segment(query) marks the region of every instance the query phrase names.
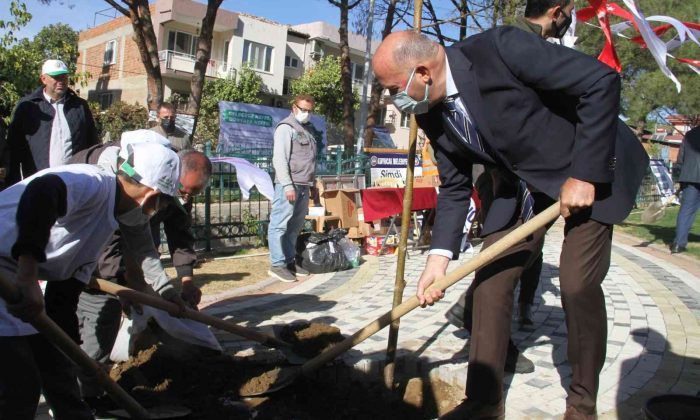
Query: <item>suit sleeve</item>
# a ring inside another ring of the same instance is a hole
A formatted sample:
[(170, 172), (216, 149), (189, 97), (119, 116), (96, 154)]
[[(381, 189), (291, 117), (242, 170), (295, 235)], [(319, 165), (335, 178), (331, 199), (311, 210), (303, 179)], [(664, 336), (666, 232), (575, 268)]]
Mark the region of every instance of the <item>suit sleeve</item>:
[(577, 101), (576, 113), (578, 117), (570, 176), (582, 180), (590, 182), (608, 183), (613, 181), (613, 171), (610, 167), (615, 155), (615, 143), (619, 110), (621, 84), (619, 76), (613, 69), (592, 57), (569, 48), (547, 42), (534, 35), (512, 27), (504, 27), (494, 38), (495, 50), (508, 68), (520, 81), (536, 90), (545, 91), (557, 91), (573, 98)]
[(194, 238), (191, 231), (191, 220), (190, 215), (180, 209), (172, 209), (163, 222), (168, 244), (168, 248), (172, 257), (173, 264), (177, 272), (179, 278), (193, 276), (193, 268), (197, 258), (194, 248)]
[(86, 139), (87, 141), (86, 148), (99, 144), (98, 135), (95, 122), (87, 102), (82, 101), (83, 110), (85, 117), (85, 121)]
[(27, 107), (32, 105), (28, 102), (20, 102), (16, 108), (12, 119), (8, 129), (7, 142), (5, 153), (7, 153), (8, 171), (6, 178), (6, 186), (10, 186), (22, 180), (21, 168), (31, 164), (33, 167), (33, 159), (27, 142), (24, 135), (24, 116)]
[(440, 178), (440, 192), (438, 196), (435, 223), (433, 227), (433, 237), (430, 250), (446, 250), (452, 252), (452, 258), (456, 260), (459, 256), (459, 245), (462, 239), (462, 233), (469, 209), (469, 203), (472, 193), (472, 180), (471, 175), (472, 163), (465, 160), (456, 161), (454, 155), (445, 150), (441, 142), (445, 140), (439, 130), (427, 130), (430, 121), (436, 118), (434, 111), (427, 115), (417, 116), (419, 124), (429, 138), (435, 152), (435, 157)]

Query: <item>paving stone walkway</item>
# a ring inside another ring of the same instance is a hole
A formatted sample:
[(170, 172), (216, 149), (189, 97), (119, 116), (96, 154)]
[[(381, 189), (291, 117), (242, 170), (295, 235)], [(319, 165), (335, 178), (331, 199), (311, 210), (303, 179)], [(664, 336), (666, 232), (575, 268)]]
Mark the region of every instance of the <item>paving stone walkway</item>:
[[(634, 238), (616, 233), (613, 244), (611, 268), (603, 284), (608, 316), (608, 341), (606, 362), (601, 375), (598, 411), (602, 419), (640, 419), (640, 409), (650, 396), (665, 393), (697, 394), (700, 390), (700, 263), (687, 257), (669, 255), (667, 250), (647, 246)], [(208, 299), (206, 312), (272, 333), (274, 325), (282, 325), (297, 321), (321, 322), (337, 326), (346, 335), (352, 334), (391, 308), (396, 263), (396, 256), (369, 257), (359, 268), (339, 273), (318, 275), (291, 285), (268, 281), (261, 283), (259, 287), (233, 291)], [(526, 356), (535, 362), (535, 373), (507, 376), (507, 418), (559, 418), (565, 409), (564, 399), (571, 374), (566, 355), (566, 330), (559, 292), (558, 261), (564, 226), (559, 222), (549, 231), (545, 244), (542, 276), (533, 310), (534, 326), (518, 330), (517, 324), (513, 323), (513, 337)], [(444, 315), (456, 302), (471, 280), (471, 276), (450, 289), (444, 299), (432, 307), (415, 310), (401, 319), (398, 359), (403, 372), (427, 372), (463, 389), (466, 378), (467, 355), (465, 332), (448, 323)], [(342, 360), (360, 372), (379, 378), (389, 330), (384, 329), (343, 355)], [(405, 268), (407, 283), (404, 298), (412, 296), (426, 256), (418, 252), (410, 252)], [(224, 332), (216, 331), (217, 337), (228, 352), (265, 352), (263, 347)], [(467, 254), (449, 266), (454, 268), (472, 256)]]
[[(637, 246), (639, 241), (623, 235), (615, 235), (610, 271), (603, 285), (608, 315), (608, 335), (607, 358), (602, 372), (598, 404), (601, 418), (639, 418), (640, 409), (650, 396), (669, 392), (695, 395), (700, 389), (700, 269), (697, 262), (684, 257), (670, 256), (666, 250)], [(368, 259), (360, 268), (331, 275), (318, 275), (283, 290), (221, 301), (210, 306), (206, 311), (272, 333), (272, 326), (303, 320), (333, 324), (347, 335), (352, 334), (385, 312), (391, 306), (396, 263), (394, 255)], [(545, 242), (543, 271), (534, 307), (534, 327), (519, 329), (513, 323), (513, 337), (526, 356), (536, 363), (535, 373), (507, 376), (507, 418), (555, 418), (564, 414), (566, 390), (571, 377), (571, 370), (567, 363), (566, 327), (559, 292), (558, 263), (563, 231), (561, 222), (551, 229)], [(465, 333), (447, 322), (444, 314), (457, 300), (473, 278), (469, 277), (452, 288), (443, 300), (432, 307), (416, 310), (402, 318), (399, 339), (399, 354), (404, 370), (429, 372), (462, 389), (466, 379), (467, 354)], [(387, 341), (388, 329), (384, 329), (342, 356), (344, 362), (363, 372), (379, 377)], [(407, 285), (404, 298), (412, 296), (426, 256), (412, 251), (406, 264)], [(252, 344), (227, 333), (216, 333), (229, 352), (249, 349)], [(471, 256), (463, 255), (460, 261), (451, 263), (452, 269)]]

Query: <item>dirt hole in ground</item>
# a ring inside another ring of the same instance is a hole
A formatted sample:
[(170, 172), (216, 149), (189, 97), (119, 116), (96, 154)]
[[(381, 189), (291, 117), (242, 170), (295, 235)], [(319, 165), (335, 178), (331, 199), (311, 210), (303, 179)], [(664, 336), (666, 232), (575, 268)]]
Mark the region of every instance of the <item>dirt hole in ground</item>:
[(319, 323), (300, 322), (284, 326), (279, 330), (278, 335), (280, 339), (292, 345), (292, 351), (301, 356), (309, 359), (315, 357), (329, 347), (338, 342), (343, 341), (344, 338), (339, 329), (330, 325)]
[[(168, 343), (160, 342), (142, 350), (128, 361), (115, 365), (110, 375), (146, 408), (161, 405), (183, 405), (192, 411), (187, 419), (250, 419), (255, 413), (255, 419), (372, 419), (427, 419), (437, 417), (459, 402), (462, 391), (437, 380), (422, 378), (398, 379), (396, 390), (390, 392), (385, 388), (378, 373), (370, 374), (359, 372), (339, 361), (335, 361), (317, 372), (313, 378), (299, 377), (288, 387), (264, 397), (243, 399), (238, 395), (241, 386), (271, 370), (288, 367), (280, 364), (252, 364), (245, 360), (180, 342), (179, 347), (189, 347), (188, 352), (179, 348), (173, 351), (174, 344), (170, 339)], [(319, 332), (324, 328), (313, 329)]]

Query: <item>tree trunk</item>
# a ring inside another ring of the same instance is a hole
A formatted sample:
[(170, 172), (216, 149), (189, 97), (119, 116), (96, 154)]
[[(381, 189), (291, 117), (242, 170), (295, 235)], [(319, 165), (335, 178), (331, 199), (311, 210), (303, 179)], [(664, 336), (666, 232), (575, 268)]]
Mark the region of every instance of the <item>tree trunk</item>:
[(106, 0), (107, 3), (113, 6), (117, 10), (130, 18), (134, 32), (133, 37), (139, 51), (140, 57), (145, 69), (147, 76), (147, 105), (149, 109), (156, 110), (163, 101), (163, 86), (157, 42), (151, 18), (148, 0), (123, 0), (129, 9), (125, 8), (113, 0)]
[(192, 112), (194, 117), (192, 133), (193, 138), (197, 127), (199, 112), (201, 101), (203, 86), (209, 61), (211, 57), (211, 51), (213, 34), (213, 30), (218, 10), (223, 0), (209, 0), (207, 3), (207, 9), (201, 25), (193, 74), (191, 80), (191, 94), (189, 98), (188, 109)]
[[(380, 83), (374, 78), (372, 85), (368, 115), (366, 122), (366, 128), (373, 127), (378, 123), (383, 124), (383, 121), (378, 121), (382, 110), (381, 101), (381, 96), (384, 90)], [(396, 6), (399, 0), (389, 0), (384, 25), (382, 32), (382, 39), (384, 39), (390, 34), (394, 24)], [(372, 137), (372, 130), (365, 130), (365, 147), (371, 147)]]
[(351, 154), (354, 149), (354, 97), (352, 89), (352, 78), (348, 34), (348, 13), (351, 8), (359, 4), (359, 0), (352, 5), (348, 5), (348, 0), (340, 0), (340, 2), (330, 1), (335, 5), (340, 8), (340, 22), (339, 31), (341, 55), (341, 82), (343, 94), (343, 141), (345, 154)]
[(466, 0), (461, 0), (459, 4), (460, 19), (459, 22), (460, 26), (459, 33), (459, 40), (464, 40), (467, 36), (468, 11), (468, 6)]

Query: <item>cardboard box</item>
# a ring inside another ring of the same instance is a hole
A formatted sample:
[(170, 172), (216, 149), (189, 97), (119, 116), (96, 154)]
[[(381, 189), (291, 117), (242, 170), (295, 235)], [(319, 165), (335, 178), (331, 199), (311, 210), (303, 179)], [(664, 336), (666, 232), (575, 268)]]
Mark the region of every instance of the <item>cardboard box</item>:
[(356, 189), (349, 189), (347, 190), (328, 190), (323, 192), (323, 196), (326, 209), (330, 215), (340, 217), (343, 228), (348, 229), (352, 227), (358, 227), (358, 220), (357, 211), (358, 207), (356, 203), (360, 190)]
[(425, 176), (421, 177), (414, 177), (414, 188), (436, 187), (440, 185), (440, 181), (438, 176)]

